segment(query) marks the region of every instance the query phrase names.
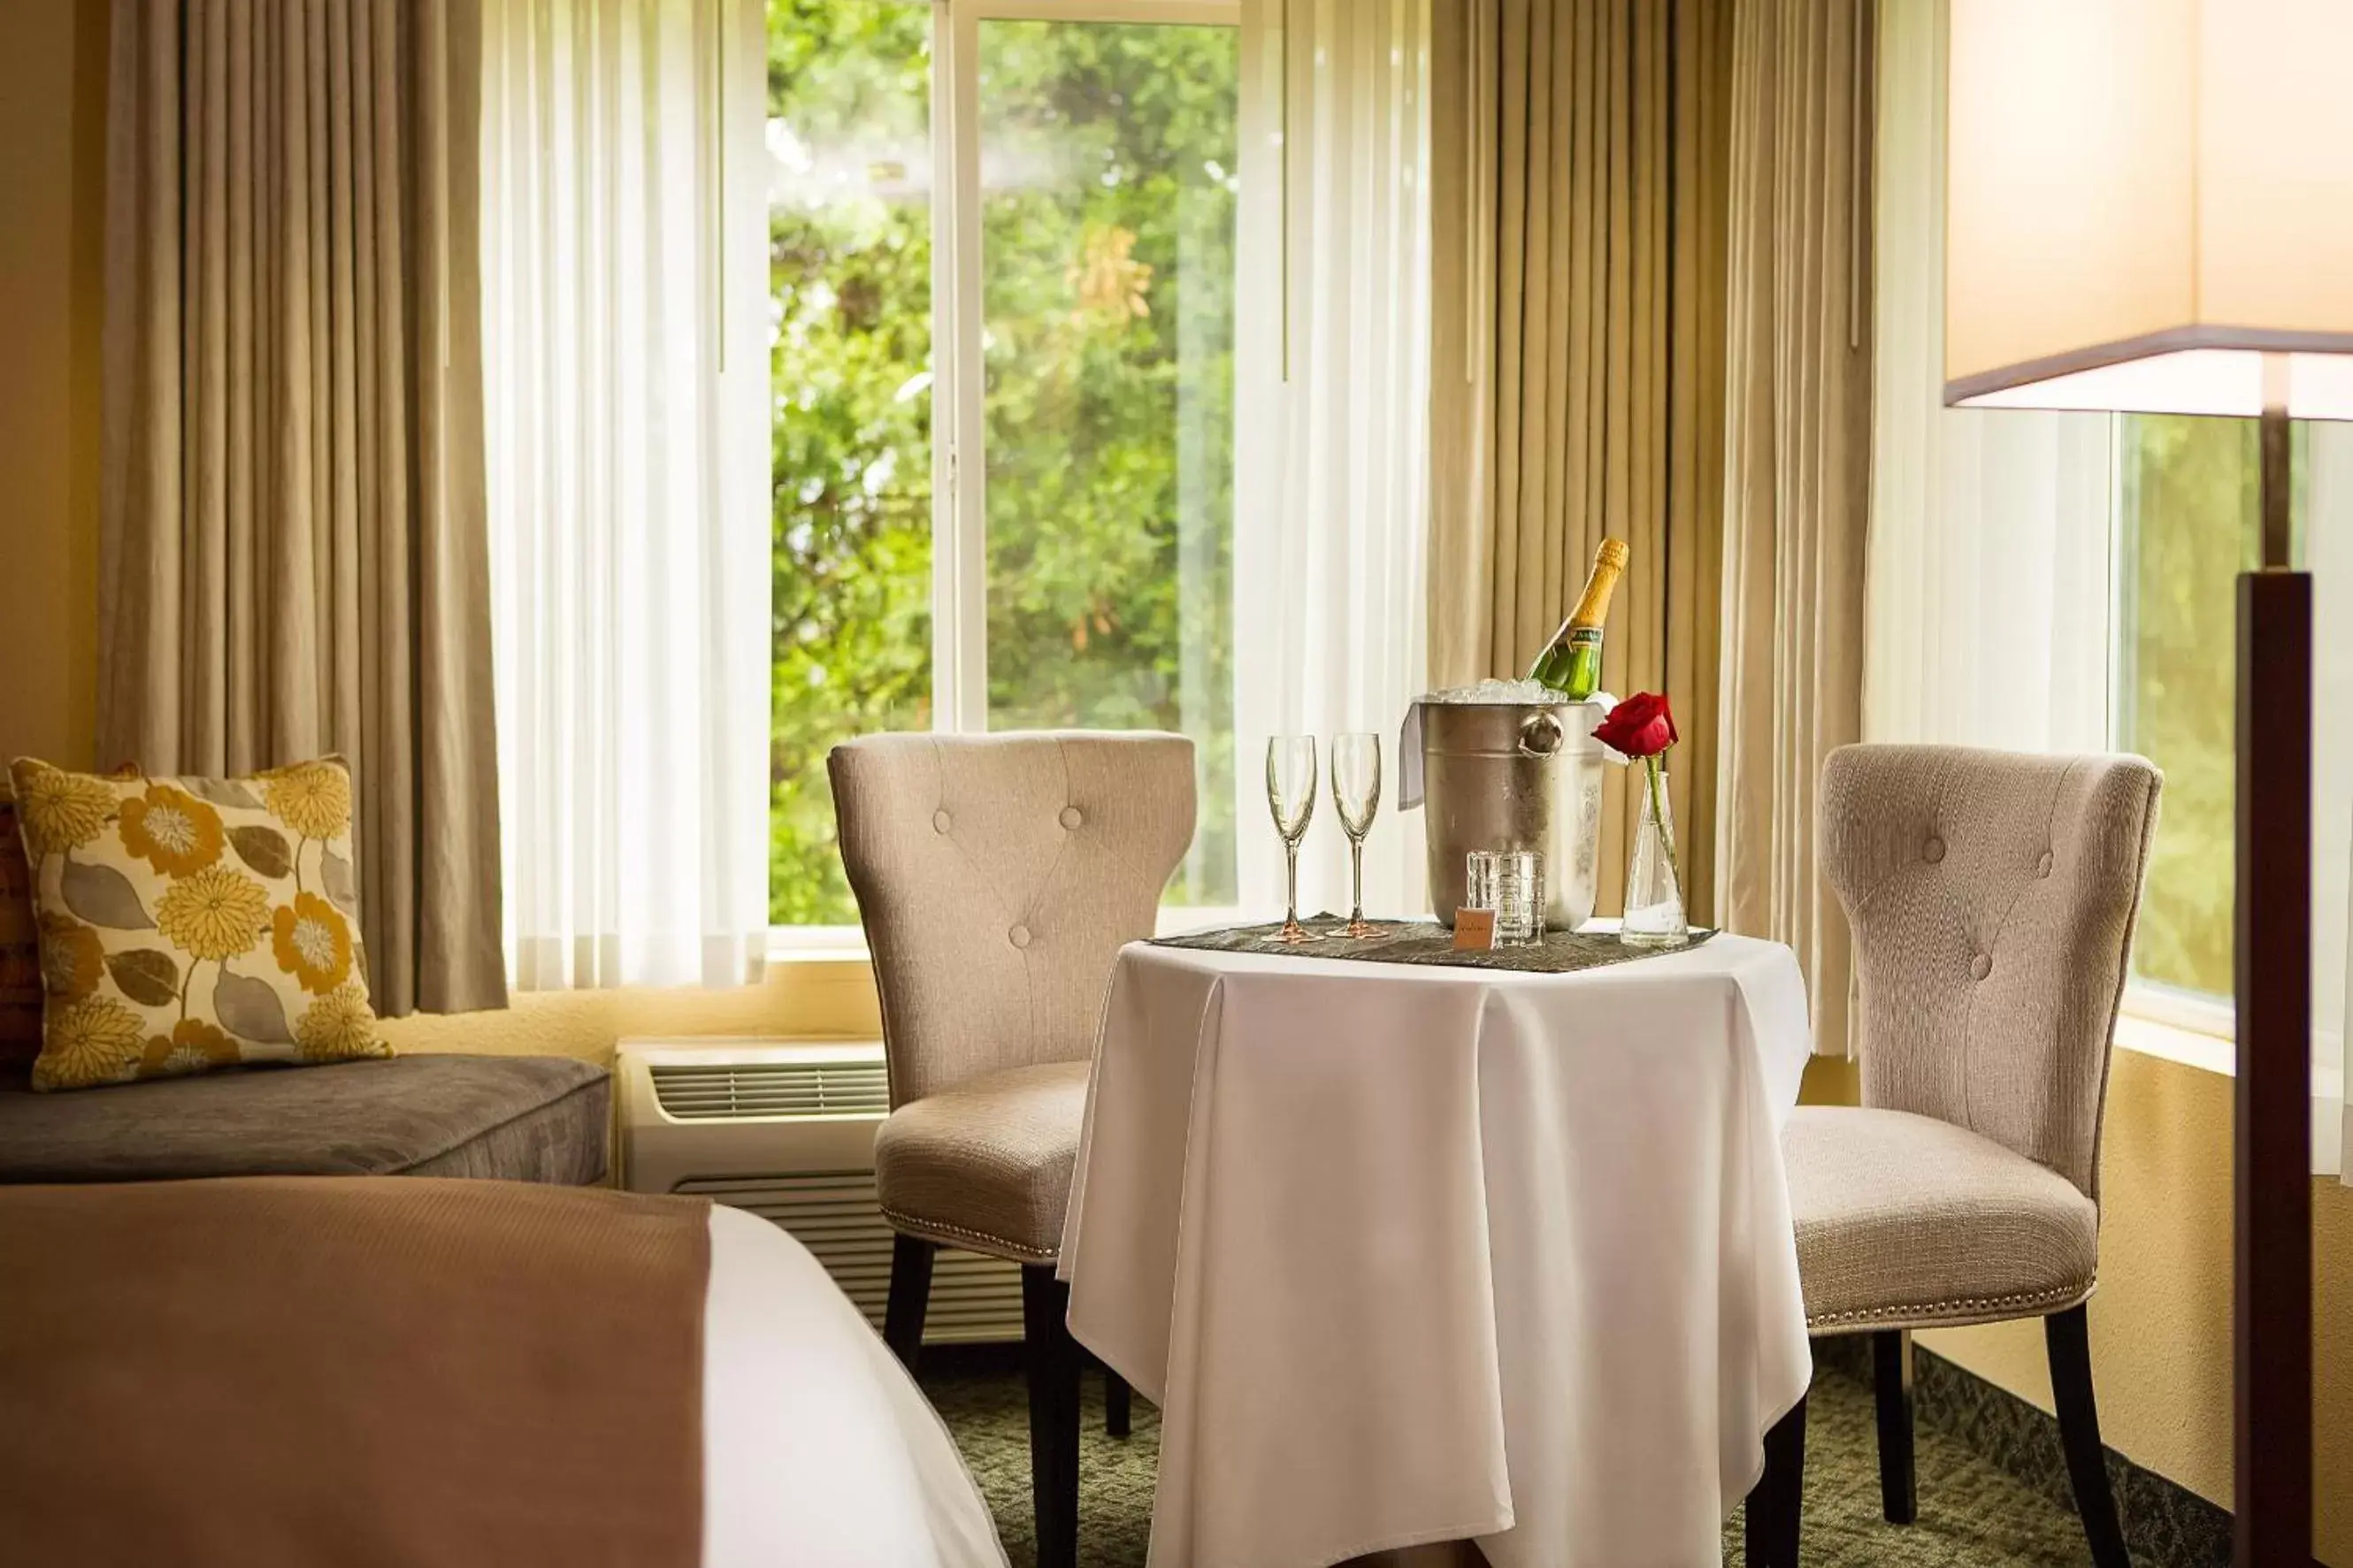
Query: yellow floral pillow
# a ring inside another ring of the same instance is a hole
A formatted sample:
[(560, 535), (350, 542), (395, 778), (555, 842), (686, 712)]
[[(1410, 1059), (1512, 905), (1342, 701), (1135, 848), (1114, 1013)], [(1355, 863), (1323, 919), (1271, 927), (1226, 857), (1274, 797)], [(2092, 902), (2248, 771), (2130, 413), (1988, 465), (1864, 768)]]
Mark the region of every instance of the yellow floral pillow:
[(33, 879), (45, 1005), (42, 1049), (32, 1069), (35, 1089), (70, 1089), (197, 1071), (236, 1062), (316, 1062), (388, 1055), (367, 997), (352, 852), (353, 810), (350, 774), (338, 759), (304, 763), (237, 780), (103, 778), (21, 758), (12, 765), (17, 819)]

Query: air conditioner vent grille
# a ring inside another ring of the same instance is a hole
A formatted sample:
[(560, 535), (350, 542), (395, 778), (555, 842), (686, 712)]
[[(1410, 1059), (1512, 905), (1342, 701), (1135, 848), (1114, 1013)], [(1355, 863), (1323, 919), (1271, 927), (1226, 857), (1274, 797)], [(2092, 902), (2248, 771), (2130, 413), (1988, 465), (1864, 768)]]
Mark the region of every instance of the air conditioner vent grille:
[(885, 1116), (889, 1110), (887, 1069), (881, 1062), (786, 1062), (656, 1064), (648, 1068), (657, 1102), (665, 1115), (679, 1121)]

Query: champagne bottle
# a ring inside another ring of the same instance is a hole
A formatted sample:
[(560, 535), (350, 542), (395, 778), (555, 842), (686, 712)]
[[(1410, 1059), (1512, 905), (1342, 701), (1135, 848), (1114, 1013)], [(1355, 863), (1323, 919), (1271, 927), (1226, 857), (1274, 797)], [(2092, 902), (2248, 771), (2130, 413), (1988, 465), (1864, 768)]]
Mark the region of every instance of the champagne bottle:
[(1529, 668), (1528, 678), (1563, 693), (1571, 701), (1583, 701), (1600, 687), (1604, 627), (1611, 596), (1630, 554), (1624, 542), (1606, 537), (1597, 551), (1588, 578), (1577, 605)]

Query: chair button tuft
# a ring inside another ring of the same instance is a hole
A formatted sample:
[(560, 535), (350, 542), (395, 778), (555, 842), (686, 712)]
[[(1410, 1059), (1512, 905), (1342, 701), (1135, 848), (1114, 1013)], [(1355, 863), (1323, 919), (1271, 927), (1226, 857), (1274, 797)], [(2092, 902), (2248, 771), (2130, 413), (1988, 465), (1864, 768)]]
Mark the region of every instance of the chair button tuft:
[(1018, 949), (1026, 949), (1031, 942), (1031, 932), (1025, 924), (1015, 924), (1008, 932), (1008, 940), (1012, 945)]
[(943, 807), (934, 812), (932, 822), (936, 833), (945, 835), (950, 831), (952, 821), (950, 814)]
[(2037, 872), (2038, 877), (2047, 879), (2052, 873), (2054, 861), (2052, 852), (2045, 850), (2039, 858)]
[(1945, 855), (1946, 846), (1941, 837), (1931, 836), (1925, 842), (1922, 851), (1924, 859), (1931, 864), (1940, 863)]
[(1971, 973), (1976, 980), (1983, 981), (1989, 973), (1993, 963), (1989, 955), (1982, 952), (1974, 956), (1971, 962)]
[(1080, 826), (1083, 820), (1082, 812), (1074, 805), (1066, 805), (1060, 813), (1059, 819), (1061, 826), (1067, 830), (1074, 830)]

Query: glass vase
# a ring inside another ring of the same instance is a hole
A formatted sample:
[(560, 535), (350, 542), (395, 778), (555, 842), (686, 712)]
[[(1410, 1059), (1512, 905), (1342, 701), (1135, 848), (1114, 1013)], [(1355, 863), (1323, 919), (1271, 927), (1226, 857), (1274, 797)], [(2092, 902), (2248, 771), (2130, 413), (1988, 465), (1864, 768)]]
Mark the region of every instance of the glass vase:
[(1676, 849), (1667, 774), (1657, 757), (1644, 759), (1640, 816), (1627, 881), (1620, 940), (1626, 946), (1669, 947), (1687, 942), (1689, 931)]

